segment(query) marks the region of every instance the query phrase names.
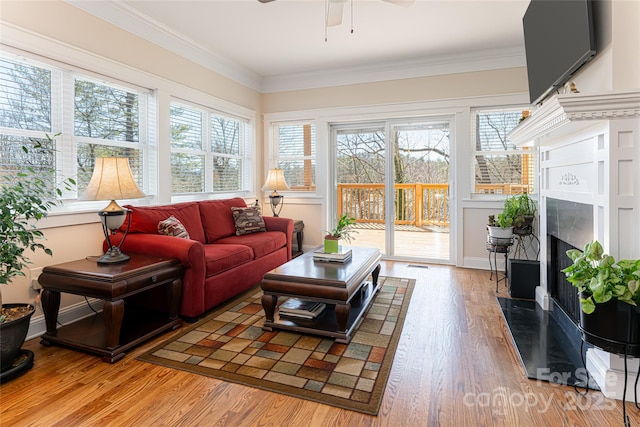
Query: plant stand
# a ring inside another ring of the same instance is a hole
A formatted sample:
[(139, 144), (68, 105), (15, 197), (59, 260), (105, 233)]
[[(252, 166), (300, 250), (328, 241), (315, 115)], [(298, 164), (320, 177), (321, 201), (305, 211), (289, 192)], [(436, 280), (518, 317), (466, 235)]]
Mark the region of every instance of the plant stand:
[(529, 255), (531, 252), (535, 252), (535, 258), (532, 260), (538, 260), (540, 251), (540, 242), (537, 236), (533, 232), (532, 225), (524, 228), (514, 228), (514, 237), (515, 241), (514, 258), (530, 260)]
[[(495, 275), (496, 287), (496, 292), (498, 292), (499, 286), (499, 282), (504, 281), (508, 278), (507, 262), (509, 254), (513, 245), (513, 237), (509, 238), (500, 238), (487, 235), (487, 241), (486, 248), (489, 253), (489, 262), (491, 270), (490, 280), (493, 280)], [(498, 253), (504, 254), (505, 262), (505, 270), (503, 274), (498, 271), (497, 258)], [(492, 260), (492, 254), (493, 256), (493, 263)]]

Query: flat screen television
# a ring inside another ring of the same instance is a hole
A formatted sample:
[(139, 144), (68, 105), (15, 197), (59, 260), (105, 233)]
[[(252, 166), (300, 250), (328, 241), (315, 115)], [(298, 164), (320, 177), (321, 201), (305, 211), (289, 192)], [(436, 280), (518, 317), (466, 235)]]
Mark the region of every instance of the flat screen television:
[(576, 71), (593, 58), (596, 52), (592, 11), (592, 0), (531, 0), (523, 18), (523, 24), (527, 69), (529, 84), (530, 103), (534, 105), (544, 101), (550, 93), (565, 84)]

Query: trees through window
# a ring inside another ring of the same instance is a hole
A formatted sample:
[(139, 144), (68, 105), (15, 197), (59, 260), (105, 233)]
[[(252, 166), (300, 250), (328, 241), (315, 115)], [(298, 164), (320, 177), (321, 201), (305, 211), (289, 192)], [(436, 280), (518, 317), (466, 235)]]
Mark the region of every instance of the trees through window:
[(473, 116), (473, 137), (474, 151), (473, 174), (474, 180), (473, 187), (475, 193), (490, 194), (514, 194), (526, 192), (534, 193), (533, 167), (534, 159), (528, 149), (516, 147), (508, 138), (508, 134), (518, 125), (522, 114), (520, 109), (502, 109), (500, 110), (476, 110)]

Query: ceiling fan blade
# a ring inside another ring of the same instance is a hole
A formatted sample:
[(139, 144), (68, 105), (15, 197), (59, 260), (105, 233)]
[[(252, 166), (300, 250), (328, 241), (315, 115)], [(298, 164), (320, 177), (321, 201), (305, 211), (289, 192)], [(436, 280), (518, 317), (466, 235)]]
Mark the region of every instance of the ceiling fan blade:
[(407, 7), (411, 6), (415, 1), (416, 0), (382, 0), (393, 4), (394, 4), (402, 6)]
[(264, 3), (268, 3), (276, 0), (258, 0), (259, 2)]
[(327, 21), (326, 24), (328, 26), (336, 26), (341, 24), (342, 20), (344, 4), (347, 0), (329, 0), (328, 5)]

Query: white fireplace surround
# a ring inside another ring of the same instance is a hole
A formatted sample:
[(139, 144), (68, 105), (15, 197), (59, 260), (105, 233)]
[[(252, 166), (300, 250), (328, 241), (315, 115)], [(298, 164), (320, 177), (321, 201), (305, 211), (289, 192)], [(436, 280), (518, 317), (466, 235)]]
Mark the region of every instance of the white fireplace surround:
[[(511, 140), (519, 146), (534, 146), (538, 155), (539, 177), (539, 236), (541, 244), (541, 283), (536, 289), (536, 302), (547, 311), (551, 307), (547, 284), (547, 243), (546, 204), (548, 198), (587, 204), (593, 206), (593, 237), (602, 243), (605, 251), (617, 258), (640, 258), (640, 89), (594, 94), (573, 93), (556, 95), (539, 107), (510, 134)], [(595, 348), (587, 351), (587, 367), (606, 397), (622, 399), (624, 380), (624, 358)], [(628, 358), (627, 400), (634, 401), (633, 385), (639, 366), (638, 359)]]

